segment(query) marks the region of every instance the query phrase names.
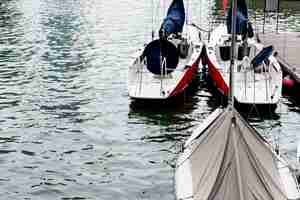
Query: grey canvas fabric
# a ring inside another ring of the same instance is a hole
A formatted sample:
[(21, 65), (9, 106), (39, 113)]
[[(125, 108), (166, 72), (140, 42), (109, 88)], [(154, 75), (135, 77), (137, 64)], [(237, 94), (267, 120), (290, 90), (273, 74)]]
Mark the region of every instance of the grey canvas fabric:
[(221, 114), (215, 122), (209, 127), (203, 133), (192, 145), (192, 152), (189, 158), (191, 165), (193, 192), (193, 198), (197, 200), (284, 200), (288, 198), (285, 195), (278, 171), (276, 167), (276, 157), (260, 135), (235, 111), (227, 110)]

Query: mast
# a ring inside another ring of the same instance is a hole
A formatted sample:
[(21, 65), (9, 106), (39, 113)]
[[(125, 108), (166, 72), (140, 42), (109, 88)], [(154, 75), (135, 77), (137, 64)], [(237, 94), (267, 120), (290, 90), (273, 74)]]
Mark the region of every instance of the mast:
[(234, 66), (236, 57), (235, 53), (236, 41), (237, 40), (236, 35), (236, 28), (237, 8), (237, 0), (232, 0), (232, 5), (231, 36), (231, 42), (232, 40), (231, 47), (231, 51), (230, 70), (229, 91), (229, 99), (228, 97), (229, 102), (228, 103), (232, 113), (232, 118), (231, 131), (230, 131), (232, 135), (234, 143), (235, 159), (236, 164), (237, 168), (237, 178), (239, 190), (239, 194), (240, 200), (244, 200), (243, 188), (242, 184), (242, 180), (240, 167), (241, 167), (239, 158), (238, 145), (238, 136), (235, 131), (233, 131), (236, 124), (234, 106), (234, 88), (233, 83), (234, 77)]
[(236, 55), (235, 55), (236, 37), (236, 24), (237, 6), (237, 0), (233, 0), (232, 3), (232, 9), (231, 28), (231, 42), (232, 40), (231, 47), (231, 52), (230, 69), (229, 86), (229, 90), (228, 103), (230, 107), (234, 107), (234, 93), (233, 80), (234, 72), (233, 74), (235, 61)]

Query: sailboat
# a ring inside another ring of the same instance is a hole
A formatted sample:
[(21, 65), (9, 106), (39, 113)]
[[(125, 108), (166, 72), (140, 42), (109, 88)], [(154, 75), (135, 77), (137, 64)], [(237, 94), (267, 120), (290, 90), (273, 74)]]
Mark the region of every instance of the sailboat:
[[(235, 74), (235, 96), (237, 105), (248, 107), (254, 105), (258, 107), (266, 108), (274, 111), (281, 97), (282, 87), (282, 71), (280, 66), (273, 54), (273, 46), (268, 46), (266, 47), (257, 40), (254, 36), (253, 29), (250, 22), (248, 22), (248, 12), (245, 0), (238, 0), (237, 12), (236, 43), (237, 58), (235, 67), (233, 70)], [(208, 69), (210, 76), (218, 90), (225, 96), (228, 96), (229, 84), (230, 52), (231, 53), (230, 45), (232, 40), (231, 33), (231, 15), (229, 11), (226, 23), (221, 24), (212, 31), (210, 40), (207, 46)]]
[(143, 48), (139, 49), (134, 55), (134, 63), (129, 67), (128, 80), (128, 86), (129, 96), (134, 99), (143, 99), (162, 100), (177, 96), (182, 93), (189, 85), (197, 73), (200, 61), (203, 44), (200, 33), (196, 26), (194, 25), (187, 24), (185, 18), (185, 10), (183, 0), (173, 0), (167, 12), (167, 15), (163, 22), (159, 31), (158, 38), (154, 39)]
[[(227, 200), (276, 200), (299, 199), (300, 195), (298, 184), (295, 177), (288, 164), (260, 134), (253, 128), (248, 123), (236, 110), (234, 106), (235, 98), (234, 94), (235, 74), (232, 69), (236, 68), (237, 62), (235, 57), (236, 51), (235, 52), (236, 40), (231, 40), (230, 74), (228, 106), (225, 108), (218, 108), (197, 128), (183, 146), (183, 150), (176, 163), (175, 180), (176, 196), (178, 200), (216, 200), (220, 199)], [(236, 6), (237, 0), (233, 0), (233, 14), (232, 27), (235, 27), (236, 17)], [(235, 38), (235, 28), (232, 28), (232, 38)]]

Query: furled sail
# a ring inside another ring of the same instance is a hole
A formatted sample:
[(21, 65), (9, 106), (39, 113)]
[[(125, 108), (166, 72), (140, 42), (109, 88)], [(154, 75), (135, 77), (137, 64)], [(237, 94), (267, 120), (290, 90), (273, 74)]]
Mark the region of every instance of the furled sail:
[(182, 32), (185, 20), (185, 10), (183, 0), (173, 0), (167, 12), (167, 15), (162, 24), (159, 32), (160, 38), (165, 38), (171, 34), (178, 33)]
[[(248, 22), (248, 11), (247, 7), (246, 2), (245, 0), (237, 0), (237, 7), (236, 26), (236, 33), (241, 35), (250, 37), (250, 38), (254, 36), (253, 30), (252, 26), (250, 22)], [(231, 29), (232, 13), (232, 8), (231, 6), (229, 10), (228, 8), (228, 13), (226, 23), (227, 21), (227, 27), (228, 33), (231, 33)]]
[(143, 58), (146, 58), (147, 69), (151, 72), (158, 75), (162, 75), (170, 73), (176, 68), (179, 61), (179, 56), (178, 51), (175, 45), (168, 41), (167, 38), (170, 34), (176, 34), (182, 32), (185, 20), (185, 10), (183, 0), (173, 0), (167, 12), (167, 15), (163, 22), (159, 31), (159, 35), (160, 39), (150, 42), (146, 47), (143, 53)]
[(178, 199), (208, 200), (217, 200), (221, 199), (228, 200), (288, 200), (277, 167), (277, 158), (263, 139), (238, 113), (227, 108), (224, 112), (220, 114), (214, 122), (202, 132), (198, 138), (191, 142), (186, 153), (177, 165), (177, 195)]

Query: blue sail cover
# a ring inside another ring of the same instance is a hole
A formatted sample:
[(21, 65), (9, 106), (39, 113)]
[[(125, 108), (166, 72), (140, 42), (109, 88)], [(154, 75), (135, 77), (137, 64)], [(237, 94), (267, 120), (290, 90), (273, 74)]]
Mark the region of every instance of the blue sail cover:
[(185, 10), (183, 0), (173, 0), (167, 12), (167, 15), (163, 22), (161, 26), (161, 30), (163, 30), (167, 36), (173, 33), (177, 33), (182, 32), (185, 20)]
[[(254, 36), (253, 29), (251, 25), (252, 24), (248, 22), (248, 11), (247, 7), (246, 2), (245, 0), (237, 0), (237, 7), (236, 26), (236, 33), (239, 34), (244, 35), (242, 36), (248, 35), (248, 37), (252, 37)], [(227, 29), (228, 33), (231, 33), (231, 29), (232, 13), (232, 8), (231, 6), (229, 10), (228, 8), (228, 13), (226, 23), (227, 21)]]
[[(185, 20), (185, 10), (183, 0), (173, 0), (167, 12), (167, 15), (162, 24), (160, 30), (160, 40), (155, 40), (149, 43), (144, 50), (143, 55), (146, 59), (147, 69), (151, 72), (158, 75), (171, 73), (177, 66), (179, 61), (179, 55), (176, 46), (167, 40), (167, 38), (170, 34), (182, 32)], [(164, 65), (162, 65), (162, 62), (165, 62)], [(164, 67), (163, 70), (161, 66), (165, 66)]]
[(265, 60), (272, 54), (273, 50), (273, 46), (272, 45), (267, 47), (266, 47), (261, 50), (252, 60), (251, 63), (254, 68), (255, 68), (263, 63), (264, 59)]
[[(154, 74), (160, 75), (161, 74), (166, 74), (170, 73), (176, 68), (179, 61), (179, 57), (177, 49), (172, 43), (166, 40), (162, 41), (160, 40), (154, 40), (145, 47), (143, 54), (145, 58), (146, 56), (147, 69)], [(162, 64), (160, 64), (164, 61), (161, 59), (165, 59), (165, 68), (161, 69)]]

